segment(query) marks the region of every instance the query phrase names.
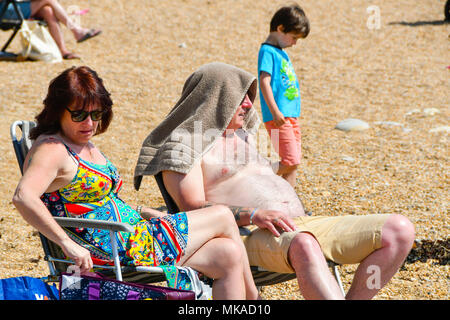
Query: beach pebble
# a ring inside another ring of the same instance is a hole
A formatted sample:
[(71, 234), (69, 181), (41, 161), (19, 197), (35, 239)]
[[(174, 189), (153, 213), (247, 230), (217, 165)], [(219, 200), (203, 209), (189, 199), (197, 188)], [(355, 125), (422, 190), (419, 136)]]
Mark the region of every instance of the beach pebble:
[(419, 109), (413, 109), (411, 110), (404, 115), (409, 116), (414, 114), (418, 114), (421, 113), (421, 110)]
[(431, 116), (437, 114), (441, 113), (440, 112), (440, 110), (436, 108), (427, 108), (423, 110), (423, 113), (427, 116)]
[(412, 129), (410, 128), (403, 128), (403, 132), (406, 133), (408, 133), (412, 131)]
[(357, 119), (350, 118), (348, 119), (343, 120), (337, 124), (335, 128), (344, 131), (361, 131), (370, 128), (369, 124), (364, 121)]
[(343, 155), (342, 160), (349, 162), (353, 162), (356, 160), (352, 157), (348, 156), (344, 156)]
[(395, 126), (403, 126), (403, 124), (397, 122), (391, 121), (378, 121), (376, 122), (375, 123), (375, 124), (383, 126), (386, 126), (390, 127)]
[(412, 131), (412, 129), (404, 127), (403, 128), (403, 124), (397, 122), (391, 121), (379, 121), (374, 123), (377, 125), (379, 125), (385, 127), (401, 127), (403, 132), (406, 133), (408, 133)]
[(441, 127), (437, 127), (429, 130), (430, 133), (438, 133), (442, 132), (449, 133), (450, 131), (450, 126), (439, 126)]
[(181, 43), (177, 46), (180, 48), (186, 48), (187, 47), (186, 43), (182, 42), (184, 43)]

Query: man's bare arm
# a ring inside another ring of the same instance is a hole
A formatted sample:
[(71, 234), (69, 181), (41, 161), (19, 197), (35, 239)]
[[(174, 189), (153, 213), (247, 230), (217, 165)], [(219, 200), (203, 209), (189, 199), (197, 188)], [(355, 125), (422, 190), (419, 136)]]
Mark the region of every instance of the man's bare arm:
[[(251, 224), (250, 218), (252, 213), (252, 212), (256, 212), (257, 208), (244, 207), (236, 206), (232, 206), (225, 204), (220, 204), (227, 206), (232, 212), (238, 226), (243, 226)], [(219, 205), (218, 204), (217, 202), (216, 204), (211, 202), (205, 201), (204, 205), (202, 205), (203, 208), (208, 207), (215, 205)]]

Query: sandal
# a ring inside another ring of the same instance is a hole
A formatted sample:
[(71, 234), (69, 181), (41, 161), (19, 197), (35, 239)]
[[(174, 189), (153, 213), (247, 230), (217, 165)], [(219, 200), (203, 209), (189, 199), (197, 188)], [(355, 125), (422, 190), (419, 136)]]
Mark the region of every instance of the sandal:
[(64, 60), (81, 59), (81, 57), (74, 53), (66, 53), (68, 54), (64, 54), (63, 57)]
[(101, 34), (102, 30), (90, 29), (83, 37), (76, 41), (79, 43), (80, 43), (96, 36), (100, 34)]

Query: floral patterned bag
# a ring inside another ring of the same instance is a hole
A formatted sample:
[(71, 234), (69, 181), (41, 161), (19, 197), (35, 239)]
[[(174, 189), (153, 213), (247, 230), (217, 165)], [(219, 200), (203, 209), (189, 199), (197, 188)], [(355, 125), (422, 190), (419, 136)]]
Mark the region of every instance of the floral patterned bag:
[(62, 273), (59, 286), (60, 300), (195, 300), (195, 293), (191, 291), (158, 286), (131, 283), (105, 278), (99, 275), (91, 276)]

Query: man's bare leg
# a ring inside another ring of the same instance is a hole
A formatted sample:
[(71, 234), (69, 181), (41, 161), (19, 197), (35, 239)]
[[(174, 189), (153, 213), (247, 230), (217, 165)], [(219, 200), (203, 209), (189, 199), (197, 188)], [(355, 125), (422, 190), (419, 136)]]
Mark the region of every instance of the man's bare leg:
[[(385, 286), (398, 270), (404, 261), (412, 246), (414, 239), (414, 227), (408, 219), (399, 215), (393, 215), (387, 219), (382, 231), (382, 248), (375, 251), (364, 259), (357, 268), (351, 287), (346, 295), (346, 299), (372, 299), (382, 287)], [(330, 273), (324, 256), (319, 254), (320, 246), (312, 235), (305, 233), (300, 233), (293, 241), (289, 250), (289, 256), (291, 264), (296, 272), (299, 283), (300, 289), (305, 299), (343, 299), (342, 295), (336, 281)]]
[(312, 299), (316, 300), (327, 299), (336, 299), (334, 300), (345, 299), (336, 281), (329, 270), (327, 262), (317, 241), (310, 233), (298, 233), (291, 243), (288, 254), (292, 266), (296, 272), (297, 278), (301, 292), (305, 299)]
[(388, 282), (395, 274), (405, 260), (412, 247), (415, 236), (414, 226), (408, 219), (400, 215), (393, 215), (387, 219), (382, 229), (382, 248), (375, 251), (364, 259), (357, 268), (351, 287), (346, 296), (347, 299), (363, 299), (365, 300), (373, 298), (381, 288), (385, 286)]

